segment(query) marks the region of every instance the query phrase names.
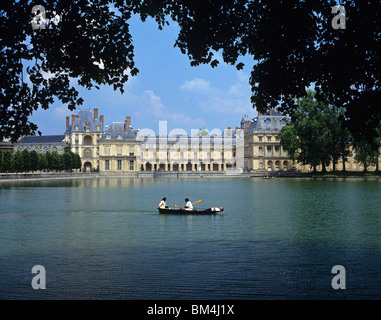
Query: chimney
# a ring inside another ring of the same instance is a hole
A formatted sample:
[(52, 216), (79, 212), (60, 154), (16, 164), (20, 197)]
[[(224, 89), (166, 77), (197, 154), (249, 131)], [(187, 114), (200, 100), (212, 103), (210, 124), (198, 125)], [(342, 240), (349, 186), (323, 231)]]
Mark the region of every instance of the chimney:
[(232, 136), (232, 131), (230, 126), (226, 129), (228, 129), (227, 135), (230, 136)]
[(269, 115), (272, 116), (273, 110), (273, 108), (270, 108), (269, 111)]
[(70, 117), (68, 116), (66, 116), (66, 130), (68, 130), (70, 126)]
[(75, 114), (72, 114), (71, 117), (72, 127), (73, 127), (75, 119)]
[(131, 118), (130, 116), (126, 116), (125, 123), (125, 132), (129, 131), (128, 130), (129, 125), (130, 127), (131, 122)]
[(104, 116), (102, 113), (100, 116), (100, 121), (103, 128), (104, 125)]
[(98, 117), (98, 108), (94, 108), (94, 122)]

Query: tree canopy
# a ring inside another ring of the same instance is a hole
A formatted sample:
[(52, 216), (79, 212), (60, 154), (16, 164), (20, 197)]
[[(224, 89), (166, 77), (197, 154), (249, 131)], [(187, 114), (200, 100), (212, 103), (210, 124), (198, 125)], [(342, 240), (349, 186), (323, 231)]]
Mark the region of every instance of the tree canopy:
[[(76, 89), (70, 84), (69, 79), (75, 78), (81, 86), (90, 89), (104, 83), (121, 92), (130, 75), (136, 75), (138, 70), (134, 62), (133, 40), (129, 31), (129, 20), (132, 14), (139, 14), (142, 20), (153, 17), (162, 29), (171, 19), (179, 24), (180, 30), (175, 45), (190, 58), (190, 65), (209, 64), (214, 68), (219, 64), (214, 55), (217, 51), (221, 52), (225, 62), (242, 69), (241, 56), (251, 55), (255, 63), (251, 73), (252, 103), (261, 113), (272, 107), (279, 107), (281, 111), (292, 116), (297, 106), (295, 98), (304, 95), (306, 87), (314, 86), (319, 100), (319, 92), (324, 92), (331, 102), (344, 108), (343, 121), (357, 140), (372, 138), (376, 135), (376, 128), (381, 119), (380, 59), (381, 37), (381, 3), (376, 1), (340, 1), (345, 10), (345, 29), (332, 28), (332, 19), (338, 15), (331, 12), (337, 1), (323, 0), (300, 1), (284, 0), (275, 1), (253, 0), (125, 0), (56, 0), (40, 2), (51, 15), (55, 12), (61, 16), (60, 23), (50, 22), (47, 28), (35, 30), (31, 25), (33, 16), (31, 9), (36, 3), (29, 0), (16, 1), (2, 1), (0, 5), (0, 19), (2, 27), (0, 33), (0, 138), (10, 137), (15, 141), (20, 135), (29, 134), (37, 130), (37, 126), (29, 121), (30, 114), (39, 108), (47, 109), (56, 97), (72, 110), (83, 102)], [(29, 83), (22, 76), (23, 67), (27, 63)]]

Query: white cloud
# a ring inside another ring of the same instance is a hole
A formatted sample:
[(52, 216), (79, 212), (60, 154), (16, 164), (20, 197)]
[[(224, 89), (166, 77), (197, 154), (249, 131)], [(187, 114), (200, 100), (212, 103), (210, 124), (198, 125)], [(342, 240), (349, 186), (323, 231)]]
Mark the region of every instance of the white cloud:
[(63, 104), (53, 109), (53, 116), (60, 119), (66, 118), (66, 116), (71, 116), (69, 115), (73, 112), (68, 109), (67, 105)]
[(190, 91), (205, 92), (210, 91), (211, 87), (211, 86), (210, 82), (205, 80), (205, 79), (196, 78), (193, 80), (189, 80), (191, 81), (186, 80), (182, 86), (180, 88), (183, 90)]

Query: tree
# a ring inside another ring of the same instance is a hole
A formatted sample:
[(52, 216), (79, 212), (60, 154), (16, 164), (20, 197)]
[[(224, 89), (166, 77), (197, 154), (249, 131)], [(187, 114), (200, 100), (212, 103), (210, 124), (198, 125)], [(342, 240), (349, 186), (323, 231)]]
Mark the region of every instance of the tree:
[(73, 157), (74, 159), (74, 164), (73, 168), (76, 169), (81, 169), (82, 165), (80, 156), (78, 155), (80, 154), (74, 153)]
[(8, 150), (6, 150), (3, 154), (3, 171), (6, 172), (13, 172), (14, 170), (14, 156), (12, 152)]
[(65, 170), (69, 170), (71, 171), (73, 169), (74, 165), (73, 153), (71, 152), (65, 152), (63, 155), (63, 166)]
[(24, 168), (24, 162), (23, 155), (22, 151), (17, 150), (14, 154), (13, 169), (14, 167), (15, 172), (21, 172), (25, 171)]
[(31, 169), (31, 161), (30, 152), (29, 150), (25, 148), (22, 152), (23, 167), (23, 171), (26, 172), (30, 171)]
[(39, 170), (39, 158), (38, 153), (34, 150), (33, 149), (30, 153), (30, 169), (31, 171), (35, 171)]
[(46, 155), (43, 153), (39, 153), (38, 156), (38, 168), (40, 171), (48, 169), (48, 161)]
[[(84, 102), (76, 88), (70, 84), (70, 80), (76, 79), (79, 85), (88, 89), (97, 88), (100, 84), (111, 85), (122, 92), (129, 75), (136, 75), (138, 71), (135, 66), (132, 39), (129, 29), (129, 20), (132, 14), (139, 14), (143, 22), (150, 16), (156, 20), (160, 29), (172, 20), (178, 23), (180, 29), (175, 45), (190, 58), (190, 65), (210, 64), (213, 68), (219, 65), (214, 53), (221, 52), (224, 61), (240, 69), (244, 66), (240, 59), (244, 54), (253, 57), (255, 63), (250, 78), (253, 105), (261, 112), (279, 105), (280, 111), (292, 115), (297, 107), (293, 98), (303, 96), (305, 88), (313, 84), (318, 92), (324, 92), (333, 103), (345, 108), (345, 123), (356, 140), (375, 138), (375, 129), (381, 119), (381, 107), (379, 103), (381, 95), (379, 52), (381, 45), (381, 2), (347, 0), (342, 2), (341, 15), (345, 7), (346, 30), (333, 28), (331, 24), (334, 16), (331, 12), (337, 1), (329, 0), (312, 1), (214, 0), (164, 0), (160, 1), (146, 0), (127, 1), (111, 0), (56, 0), (39, 2), (46, 8), (48, 19), (37, 24), (37, 30), (32, 28), (31, 20), (37, 16), (30, 11), (35, 4), (32, 0), (16, 1), (1, 1), (0, 16), (2, 31), (0, 38), (1, 83), (0, 110), (0, 139), (10, 136), (14, 142), (20, 136), (37, 131), (37, 125), (29, 121), (30, 114), (40, 107), (46, 110), (55, 98), (68, 105), (70, 111)], [(53, 11), (61, 15), (61, 21), (57, 23), (52, 22)], [(24, 66), (29, 77), (22, 78)]]
[(63, 162), (62, 155), (61, 155), (56, 152), (52, 152), (51, 155), (52, 158), (51, 163), (51, 169), (58, 171), (63, 169)]
[(3, 172), (3, 153), (1, 149), (0, 152), (0, 173)]
[(305, 96), (297, 100), (298, 107), (294, 113), (294, 115), (289, 124), (282, 128), (280, 135), (281, 143), (284, 149), (288, 151), (290, 158), (304, 164), (309, 164), (313, 166), (315, 171), (317, 165), (322, 164), (322, 172), (326, 171), (326, 166), (332, 162), (334, 172), (336, 169), (336, 164), (341, 157), (343, 164), (343, 170), (345, 170), (345, 163), (346, 159), (350, 154), (349, 146), (351, 142), (351, 136), (348, 129), (343, 124), (343, 109), (330, 104), (327, 98), (323, 101), (316, 99), (316, 92), (308, 90)]

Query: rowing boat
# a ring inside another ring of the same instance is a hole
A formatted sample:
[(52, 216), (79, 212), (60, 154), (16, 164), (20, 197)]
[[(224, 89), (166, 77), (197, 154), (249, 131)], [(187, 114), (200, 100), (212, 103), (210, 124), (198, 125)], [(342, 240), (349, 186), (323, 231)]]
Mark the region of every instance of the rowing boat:
[(160, 208), (158, 209), (160, 214), (192, 214), (196, 215), (211, 214), (216, 214), (219, 212), (223, 211), (223, 209), (218, 211), (214, 211), (213, 208), (203, 209), (183, 210), (180, 208)]

